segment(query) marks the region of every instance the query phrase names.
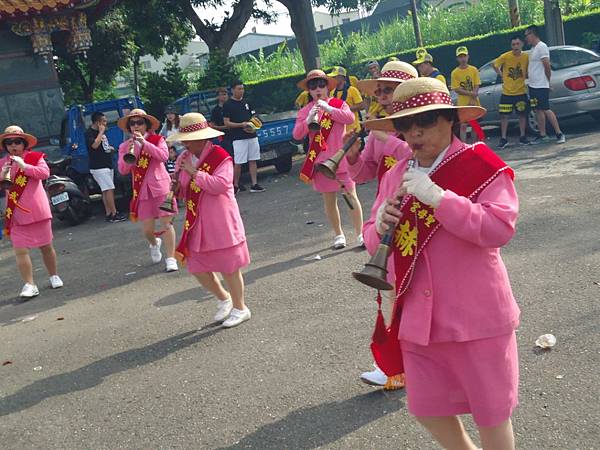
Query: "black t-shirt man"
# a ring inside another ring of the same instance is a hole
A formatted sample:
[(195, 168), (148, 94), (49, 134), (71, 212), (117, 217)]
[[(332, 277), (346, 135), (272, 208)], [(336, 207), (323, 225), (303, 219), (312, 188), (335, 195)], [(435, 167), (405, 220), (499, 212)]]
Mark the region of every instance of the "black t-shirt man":
[(211, 114), (211, 122), (218, 126), (224, 126), (223, 110), (223, 106), (217, 105), (212, 109)]
[[(255, 113), (254, 109), (244, 99), (238, 100), (231, 98), (223, 105), (223, 117), (228, 118), (231, 122), (240, 123), (248, 122)], [(243, 128), (229, 128), (226, 132), (226, 137), (231, 141), (248, 139), (252, 139), (257, 137), (256, 133), (249, 133), (244, 131)]]
[(108, 151), (110, 146), (107, 139), (104, 137), (97, 149), (92, 148), (92, 144), (96, 139), (99, 133), (99, 131), (91, 127), (85, 131), (85, 140), (89, 157), (89, 168), (93, 170), (106, 168), (111, 169), (113, 168), (113, 160), (112, 151)]

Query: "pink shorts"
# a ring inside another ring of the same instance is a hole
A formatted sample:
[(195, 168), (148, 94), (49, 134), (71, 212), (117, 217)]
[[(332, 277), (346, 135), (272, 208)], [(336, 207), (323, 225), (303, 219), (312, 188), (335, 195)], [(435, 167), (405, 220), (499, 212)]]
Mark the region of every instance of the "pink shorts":
[(10, 238), (14, 248), (37, 248), (52, 244), (53, 236), (51, 223), (52, 219), (47, 219), (41, 221), (23, 225), (12, 224), (10, 232)]
[(140, 199), (138, 203), (138, 220), (142, 221), (144, 220), (177, 215), (178, 209), (176, 201), (173, 202), (174, 206), (175, 213), (171, 213), (164, 211), (159, 208), (166, 198), (167, 194), (157, 197), (149, 197), (146, 199)]
[(187, 261), (187, 268), (190, 273), (197, 273), (216, 272), (228, 274), (232, 273), (246, 266), (250, 263), (250, 257), (246, 241), (231, 247), (212, 251), (200, 252), (190, 252)]
[[(339, 182), (331, 179), (325, 176), (321, 173), (315, 170), (312, 181), (313, 187), (314, 190), (321, 193), (334, 192), (338, 192), (342, 190)], [(350, 190), (355, 187), (355, 183), (347, 172), (337, 172), (337, 180), (341, 181), (345, 185), (346, 190)]]
[(427, 346), (421, 346), (402, 340), (403, 359), (405, 368), (408, 409), (411, 414), (418, 417), (430, 417), (451, 416), (470, 413), (478, 427), (493, 427), (499, 425), (510, 417), (518, 402), (518, 390), (519, 374), (516, 336), (513, 332), (506, 335), (466, 342), (455, 342), (433, 343)]

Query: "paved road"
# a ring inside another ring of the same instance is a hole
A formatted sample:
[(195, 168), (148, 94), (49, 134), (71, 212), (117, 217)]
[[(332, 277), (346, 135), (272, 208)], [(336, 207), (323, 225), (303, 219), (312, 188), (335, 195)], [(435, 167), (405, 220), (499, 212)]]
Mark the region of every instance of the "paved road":
[[(135, 224), (106, 224), (98, 217), (74, 229), (57, 224), (55, 231), (61, 273), (66, 285), (63, 290), (49, 290), (43, 270), (35, 271), (42, 290), (40, 297), (24, 304), (14, 300), (22, 285), (15, 276), (14, 261), (6, 241), (0, 241), (0, 362), (13, 362), (0, 368), (0, 448), (79, 449), (203, 448), (212, 449), (436, 449), (430, 437), (408, 416), (404, 392), (386, 393), (361, 384), (356, 376), (370, 366), (369, 337), (375, 317), (374, 293), (352, 280), (349, 274), (366, 260), (366, 254), (355, 249), (333, 252), (319, 197), (297, 180), (298, 164), (287, 177), (264, 171), (262, 180), (269, 191), (263, 194), (241, 194), (239, 201), (246, 225), (253, 262), (246, 272), (247, 299), (254, 318), (243, 326), (225, 331), (210, 325), (215, 303), (185, 272), (167, 274), (151, 264)], [(512, 147), (500, 153), (516, 168), (522, 209), (517, 236), (503, 252), (522, 312), (522, 324), (518, 331), (521, 374), (521, 404), (514, 417), (519, 448), (535, 450), (574, 450), (600, 448), (600, 407), (598, 402), (600, 261), (600, 239), (597, 222), (600, 215), (600, 178), (599, 129), (597, 124), (576, 122), (568, 126), (569, 140), (564, 146)], [(554, 333), (559, 341), (553, 351), (541, 352), (533, 348), (536, 337), (544, 333)], [(373, 200), (374, 184), (359, 188), (365, 206)], [(36, 254), (35, 267), (42, 267)]]

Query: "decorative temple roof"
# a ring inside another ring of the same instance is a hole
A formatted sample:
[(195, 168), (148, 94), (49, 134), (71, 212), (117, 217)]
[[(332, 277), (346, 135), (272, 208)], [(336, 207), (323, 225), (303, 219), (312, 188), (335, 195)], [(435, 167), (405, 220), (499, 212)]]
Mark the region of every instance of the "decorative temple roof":
[(0, 21), (5, 20), (11, 20), (25, 18), (40, 15), (46, 15), (61, 14), (92, 8), (104, 8), (109, 2), (102, 0), (0, 0)]

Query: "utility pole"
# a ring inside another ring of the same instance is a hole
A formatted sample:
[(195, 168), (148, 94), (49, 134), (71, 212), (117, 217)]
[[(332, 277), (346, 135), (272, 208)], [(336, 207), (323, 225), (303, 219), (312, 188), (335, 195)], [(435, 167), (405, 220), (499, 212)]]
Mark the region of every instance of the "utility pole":
[(562, 19), (560, 8), (558, 0), (544, 0), (544, 13), (546, 38), (548, 46), (565, 45), (564, 29)]
[(423, 41), (421, 33), (419, 21), (417, 13), (417, 5), (416, 0), (411, 0), (411, 7), (412, 17), (416, 43), (417, 47), (423, 47)]
[(509, 12), (510, 13), (511, 25), (513, 28), (521, 25), (521, 21), (520, 17), (519, 6), (518, 0), (508, 0)]

